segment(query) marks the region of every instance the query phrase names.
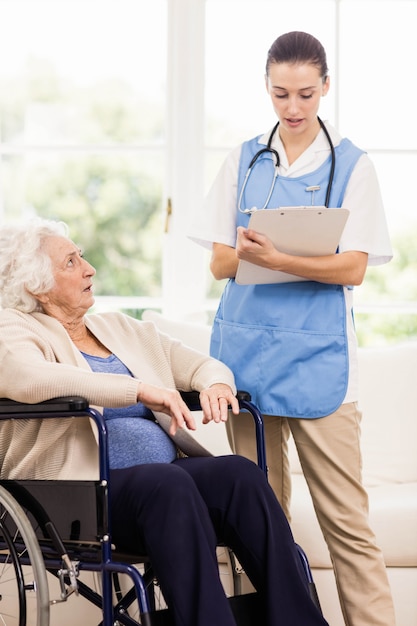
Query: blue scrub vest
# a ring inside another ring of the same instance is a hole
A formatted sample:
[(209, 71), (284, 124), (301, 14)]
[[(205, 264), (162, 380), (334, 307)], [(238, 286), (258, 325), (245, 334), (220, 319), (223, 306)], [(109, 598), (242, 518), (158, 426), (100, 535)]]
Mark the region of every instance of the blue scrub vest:
[[(349, 368), (346, 326), (346, 305), (342, 286), (309, 281), (263, 285), (239, 285), (230, 278), (222, 295), (213, 325), (210, 350), (211, 355), (227, 364), (234, 373), (237, 387), (250, 392), (253, 401), (264, 415), (278, 415), (296, 418), (319, 418), (334, 412), (343, 402), (347, 389)], [(292, 178), (278, 177), (272, 196), (266, 209), (284, 206), (304, 206), (312, 196), (306, 194), (306, 187), (316, 185), (321, 187), (315, 193), (315, 205), (324, 204), (331, 162), (330, 156), (317, 170), (302, 176)], [(336, 166), (329, 207), (340, 207), (352, 170), (363, 152), (345, 138), (335, 147)], [(271, 156), (267, 153), (262, 155), (253, 169), (242, 200), (242, 207), (262, 206), (270, 187), (273, 168)], [(243, 144), (239, 167), (238, 199), (249, 163), (259, 149), (259, 136)], [(250, 216), (237, 210), (237, 225), (247, 226)]]

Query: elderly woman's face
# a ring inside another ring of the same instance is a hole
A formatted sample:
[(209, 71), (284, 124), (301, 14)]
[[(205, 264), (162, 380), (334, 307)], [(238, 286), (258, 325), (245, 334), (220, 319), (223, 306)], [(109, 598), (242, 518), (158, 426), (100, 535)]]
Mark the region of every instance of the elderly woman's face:
[(45, 313), (60, 318), (64, 313), (71, 318), (79, 314), (83, 315), (94, 303), (92, 284), (92, 278), (96, 271), (82, 256), (80, 249), (71, 241), (64, 237), (57, 236), (46, 239), (44, 243), (44, 249), (51, 259), (55, 283), (54, 287), (40, 298)]

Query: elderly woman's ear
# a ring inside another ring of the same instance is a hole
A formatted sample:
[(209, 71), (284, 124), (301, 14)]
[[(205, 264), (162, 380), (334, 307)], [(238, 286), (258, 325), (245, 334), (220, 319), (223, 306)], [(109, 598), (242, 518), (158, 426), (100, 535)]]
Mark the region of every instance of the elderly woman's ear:
[(26, 292), (31, 296), (37, 300), (41, 305), (45, 304), (49, 301), (49, 297), (47, 293), (41, 294), (36, 294), (27, 289), (26, 288)]

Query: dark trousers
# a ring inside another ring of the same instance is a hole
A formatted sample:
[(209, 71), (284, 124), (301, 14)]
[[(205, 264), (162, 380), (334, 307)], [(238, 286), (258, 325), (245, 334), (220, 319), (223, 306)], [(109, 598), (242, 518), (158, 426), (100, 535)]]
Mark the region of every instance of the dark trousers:
[(262, 471), (252, 462), (241, 456), (229, 456), (179, 459), (170, 464), (152, 464), (111, 471), (110, 492), (113, 532), (113, 538), (116, 545), (149, 555), (167, 602), (173, 613), (176, 626), (237, 626), (220, 582), (215, 548), (218, 543), (224, 543), (234, 551), (265, 606), (267, 617), (266, 626), (323, 626), (327, 624), (309, 597), (306, 581), (286, 518)]

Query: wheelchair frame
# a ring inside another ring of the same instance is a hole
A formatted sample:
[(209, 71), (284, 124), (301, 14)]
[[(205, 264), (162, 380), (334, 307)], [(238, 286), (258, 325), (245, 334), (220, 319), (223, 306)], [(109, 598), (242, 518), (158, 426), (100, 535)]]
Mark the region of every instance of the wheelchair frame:
[[(61, 591), (60, 598), (52, 603), (65, 602), (72, 593), (78, 593), (102, 611), (102, 626), (113, 626), (117, 624), (128, 626), (168, 626), (172, 624), (168, 610), (155, 610), (153, 594), (149, 592), (154, 577), (146, 555), (120, 555), (112, 544), (108, 500), (109, 469), (108, 458), (108, 437), (105, 421), (101, 413), (88, 405), (87, 401), (80, 397), (58, 398), (33, 405), (24, 404), (5, 399), (0, 400), (0, 420), (13, 419), (77, 418), (82, 417), (92, 418), (97, 426), (99, 446), (99, 481), (74, 481), (75, 484), (89, 484), (91, 492), (95, 493), (98, 505), (95, 538), (73, 539), (63, 538), (36, 495), (31, 495), (31, 486), (36, 488), (42, 485), (48, 490), (48, 484), (58, 486), (64, 483), (71, 486), (72, 481), (42, 481), (0, 480), (0, 507), (3, 514), (0, 518), (0, 564), (13, 566), (17, 586), (18, 606), (18, 621), (12, 621), (13, 626), (27, 626), (28, 596), (36, 600), (36, 626), (49, 626), (50, 606), (46, 571), (58, 577)], [(267, 474), (263, 421), (262, 416), (246, 392), (237, 392), (241, 410), (249, 412), (254, 419), (259, 467)], [(134, 586), (114, 603), (113, 598), (115, 583), (119, 574), (126, 574)], [(101, 574), (102, 584), (101, 595), (78, 578), (81, 571), (94, 572)], [(301, 548), (297, 546), (313, 600), (320, 609), (320, 605), (306, 555)], [(200, 410), (199, 394), (195, 392), (183, 392), (183, 398), (191, 410)], [(139, 622), (128, 614), (128, 609), (136, 599), (138, 604), (140, 617)], [(248, 599), (251, 608), (256, 604), (256, 593), (238, 597)], [(23, 571), (30, 565), (33, 570), (33, 579), (25, 580)], [(2, 623), (2, 582), (0, 573), (0, 623)], [(134, 566), (145, 563), (145, 570), (143, 574)], [(41, 537), (36, 536), (34, 528), (38, 524), (41, 530)], [(12, 519), (12, 531), (7, 527)], [(237, 618), (238, 606), (233, 609)]]

